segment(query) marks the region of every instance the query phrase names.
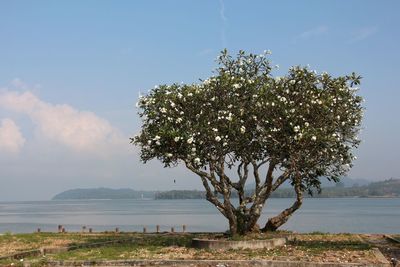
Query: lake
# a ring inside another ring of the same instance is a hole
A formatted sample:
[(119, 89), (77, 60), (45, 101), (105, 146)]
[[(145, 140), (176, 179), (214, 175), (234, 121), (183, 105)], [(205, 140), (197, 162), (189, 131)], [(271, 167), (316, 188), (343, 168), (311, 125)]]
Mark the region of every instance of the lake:
[[(68, 231), (80, 231), (82, 226), (92, 227), (94, 231), (114, 230), (117, 226), (122, 231), (141, 231), (145, 225), (149, 231), (154, 231), (156, 225), (160, 225), (162, 231), (166, 231), (173, 227), (180, 232), (183, 224), (187, 225), (187, 231), (225, 231), (228, 227), (226, 219), (209, 203), (205, 200), (153, 200), (140, 199), (138, 200), (90, 200), (54, 201), (0, 202), (0, 234), (9, 231), (15, 233), (33, 232), (39, 227), (44, 231), (56, 231), (59, 224), (63, 224)], [(316, 231), (337, 233), (338, 232), (361, 233), (400, 233), (400, 198), (307, 198), (303, 205), (281, 229), (291, 230), (299, 232), (311, 232)], [(271, 217), (292, 204), (293, 199), (270, 199), (259, 222), (262, 226), (268, 217)]]

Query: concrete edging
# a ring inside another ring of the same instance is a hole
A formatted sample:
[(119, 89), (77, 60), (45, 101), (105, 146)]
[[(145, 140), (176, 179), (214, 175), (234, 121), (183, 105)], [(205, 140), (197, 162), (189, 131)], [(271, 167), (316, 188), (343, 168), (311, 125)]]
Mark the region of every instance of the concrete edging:
[(284, 246), (288, 241), (294, 239), (291, 237), (284, 237), (280, 238), (275, 238), (263, 240), (244, 240), (240, 241), (220, 240), (201, 239), (195, 238), (192, 239), (192, 247), (196, 248), (205, 249), (272, 249), (276, 247)]
[(392, 235), (384, 235), (385, 238), (390, 240), (391, 241), (396, 243), (400, 243), (400, 240), (391, 236)]
[(375, 256), (382, 264), (386, 264), (387, 266), (391, 266), (391, 264), (382, 253), (378, 248), (372, 248), (372, 250)]
[(1, 256), (0, 255), (0, 260), (13, 259), (21, 259), (26, 257), (37, 256), (42, 255), (41, 249), (32, 249), (34, 250), (30, 250), (18, 252), (9, 255)]

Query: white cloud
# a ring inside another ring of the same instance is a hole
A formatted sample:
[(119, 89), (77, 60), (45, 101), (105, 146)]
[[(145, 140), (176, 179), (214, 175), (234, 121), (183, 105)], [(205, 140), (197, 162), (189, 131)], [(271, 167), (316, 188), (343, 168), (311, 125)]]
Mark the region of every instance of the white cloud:
[(219, 1), (220, 5), (220, 9), (219, 12), (220, 18), (222, 22), (221, 35), (221, 40), (223, 48), (226, 48), (227, 46), (226, 33), (226, 29), (228, 21), (228, 20), (225, 14), (225, 5), (223, 0), (221, 0)]
[(328, 32), (328, 27), (323, 25), (320, 25), (320, 26), (310, 29), (301, 33), (296, 39), (307, 39), (324, 34)]
[(7, 119), (2, 119), (0, 125), (0, 152), (4, 152), (3, 151), (15, 154), (17, 154), (21, 149), (25, 143), (25, 140), (20, 131), (20, 130), (13, 120), (6, 118)]
[(74, 150), (81, 151), (98, 151), (99, 148), (105, 148), (109, 145), (117, 145), (128, 142), (121, 136), (123, 135), (106, 120), (89, 111), (80, 111), (66, 104), (53, 104), (43, 101), (31, 92), (27, 91), (22, 93), (14, 91), (7, 91), (0, 94), (0, 107), (15, 112), (25, 114), (30, 117), (36, 127), (37, 132), (40, 136), (68, 147)]

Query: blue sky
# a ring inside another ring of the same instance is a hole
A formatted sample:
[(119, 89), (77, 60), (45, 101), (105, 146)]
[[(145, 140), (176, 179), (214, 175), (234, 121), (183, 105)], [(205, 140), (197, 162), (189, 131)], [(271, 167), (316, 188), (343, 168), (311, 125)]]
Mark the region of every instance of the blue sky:
[[(145, 92), (159, 83), (192, 82), (210, 75), (219, 51), (226, 47), (233, 53), (241, 49), (257, 54), (269, 48), (273, 53), (270, 59), (281, 67), (277, 75), (284, 73), (290, 66), (310, 64), (311, 68), (340, 75), (355, 71), (364, 77), (360, 93), (366, 100), (363, 139), (351, 177), (378, 180), (394, 177), (400, 178), (399, 163), (400, 140), (398, 73), (400, 73), (400, 19), (398, 15), (400, 2), (396, 1), (210, 1), (14, 1), (0, 0), (0, 138), (0, 200), (25, 199), (47, 199), (60, 191), (71, 188), (104, 186), (143, 189), (184, 189), (202, 188), (198, 179), (183, 169), (163, 169), (157, 161), (143, 166), (138, 160), (137, 151), (128, 145), (128, 138), (139, 130), (140, 124), (134, 105), (140, 91)], [(26, 184), (29, 188), (21, 188), (21, 183)], [(177, 179), (177, 184), (172, 183), (173, 178)]]

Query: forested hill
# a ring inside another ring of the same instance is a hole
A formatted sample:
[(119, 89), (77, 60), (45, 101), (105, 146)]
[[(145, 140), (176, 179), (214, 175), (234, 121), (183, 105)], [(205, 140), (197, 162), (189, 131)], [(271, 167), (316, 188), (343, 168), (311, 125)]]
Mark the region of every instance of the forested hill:
[[(323, 187), (321, 194), (314, 192), (313, 197), (321, 198), (340, 197), (400, 197), (400, 179), (390, 179), (384, 181), (371, 183), (363, 186), (358, 186), (344, 187), (343, 183), (338, 183), (337, 186), (329, 187)], [(205, 192), (201, 191), (174, 190), (172, 191), (158, 192), (155, 196), (156, 199), (182, 199), (205, 198)], [(276, 198), (291, 198), (296, 196), (293, 188), (288, 187), (284, 187), (273, 192), (271, 197)], [(246, 194), (252, 194), (249, 189)], [(233, 197), (235, 196), (233, 192)]]
[(154, 198), (155, 192), (151, 191), (137, 191), (130, 189), (125, 188), (125, 189), (96, 188), (95, 188), (93, 189), (76, 189), (68, 190), (58, 194), (51, 199), (56, 200), (80, 199), (128, 199), (149, 198)]
[[(97, 188), (93, 189), (74, 189), (62, 192), (53, 197), (53, 200), (84, 199), (138, 199), (142, 198), (169, 199), (201, 199), (205, 198), (205, 192), (196, 190), (186, 190), (156, 191), (137, 191), (130, 189), (120, 189)], [(369, 185), (345, 187), (341, 182), (332, 187), (322, 187), (322, 194), (314, 193), (313, 197), (323, 197), (327, 198), (332, 197), (400, 197), (400, 179), (391, 179), (387, 180), (368, 184)], [(290, 198), (295, 196), (294, 190), (290, 187), (284, 187), (274, 191), (271, 197), (280, 198)], [(251, 190), (247, 190), (247, 194), (251, 194)], [(233, 193), (231, 197), (236, 197)]]

